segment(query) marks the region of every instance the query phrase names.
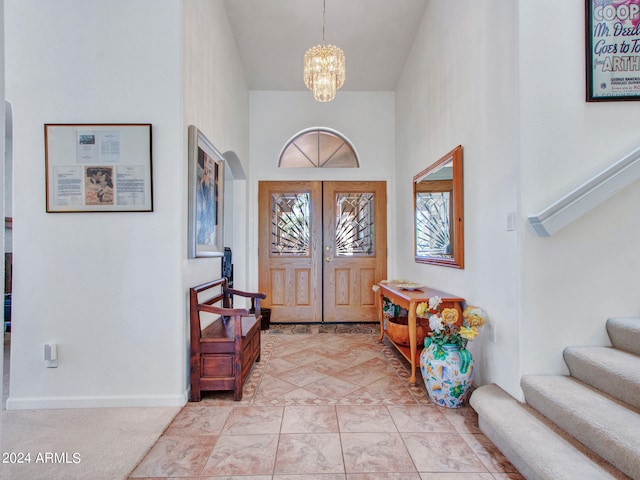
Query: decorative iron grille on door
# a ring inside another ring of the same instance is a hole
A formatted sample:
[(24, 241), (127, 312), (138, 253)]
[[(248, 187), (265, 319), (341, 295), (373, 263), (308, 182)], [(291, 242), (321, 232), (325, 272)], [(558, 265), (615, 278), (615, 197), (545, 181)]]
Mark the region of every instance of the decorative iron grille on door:
[(374, 214), (373, 193), (337, 193), (336, 198), (336, 218), (335, 245), (337, 256), (361, 255), (372, 255), (374, 251), (374, 241), (373, 228)]
[(279, 255), (310, 256), (310, 226), (309, 222), (310, 212), (309, 208), (310, 194), (306, 193), (273, 193), (271, 201), (272, 208), (271, 219), (271, 254)]

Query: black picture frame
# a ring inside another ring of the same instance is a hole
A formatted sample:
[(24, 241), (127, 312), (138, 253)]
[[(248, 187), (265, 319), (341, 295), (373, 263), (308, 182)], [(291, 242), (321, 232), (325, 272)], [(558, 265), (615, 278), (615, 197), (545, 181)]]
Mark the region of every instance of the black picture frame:
[(586, 102), (635, 101), (640, 100), (640, 0), (585, 0), (586, 66)]

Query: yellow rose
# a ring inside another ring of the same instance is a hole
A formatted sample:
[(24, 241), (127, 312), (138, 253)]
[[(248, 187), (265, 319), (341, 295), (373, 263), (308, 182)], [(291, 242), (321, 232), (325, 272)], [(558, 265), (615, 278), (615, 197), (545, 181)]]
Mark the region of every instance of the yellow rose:
[(416, 315), (419, 317), (423, 318), (427, 316), (428, 308), (426, 302), (422, 302), (417, 305), (416, 310)]
[(463, 311), (463, 316), (466, 320), (467, 325), (473, 327), (480, 327), (484, 325), (485, 321), (485, 314), (482, 309), (474, 306), (469, 306)]
[(458, 319), (458, 313), (456, 309), (450, 308), (445, 308), (442, 312), (442, 320), (444, 324), (452, 325), (457, 323)]
[(478, 333), (478, 329), (474, 327), (469, 327), (461, 326), (459, 332), (460, 336), (468, 340), (473, 340), (477, 337)]
[(467, 322), (470, 327), (479, 327), (483, 326), (485, 322), (484, 318), (481, 317), (477, 315), (472, 315), (468, 317), (467, 318)]

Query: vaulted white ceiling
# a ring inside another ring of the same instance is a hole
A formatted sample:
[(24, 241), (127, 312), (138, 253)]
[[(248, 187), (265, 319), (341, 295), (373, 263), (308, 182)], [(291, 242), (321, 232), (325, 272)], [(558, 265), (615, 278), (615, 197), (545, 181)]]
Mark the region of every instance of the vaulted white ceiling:
[[(326, 44), (336, 45), (344, 51), (346, 59), (346, 79), (342, 90), (355, 91), (394, 91), (429, 0), (326, 0)], [(322, 43), (322, 22), (323, 0), (224, 0), (235, 39), (251, 90), (305, 90), (302, 71), (304, 53), (311, 47)]]

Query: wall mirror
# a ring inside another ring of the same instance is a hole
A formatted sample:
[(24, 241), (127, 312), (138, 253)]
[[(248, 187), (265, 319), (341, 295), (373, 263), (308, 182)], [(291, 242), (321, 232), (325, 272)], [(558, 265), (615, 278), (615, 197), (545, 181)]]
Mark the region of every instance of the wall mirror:
[(415, 228), (415, 262), (447, 266), (460, 269), (464, 268), (463, 196), (462, 145), (457, 147), (416, 175), (413, 180)]

